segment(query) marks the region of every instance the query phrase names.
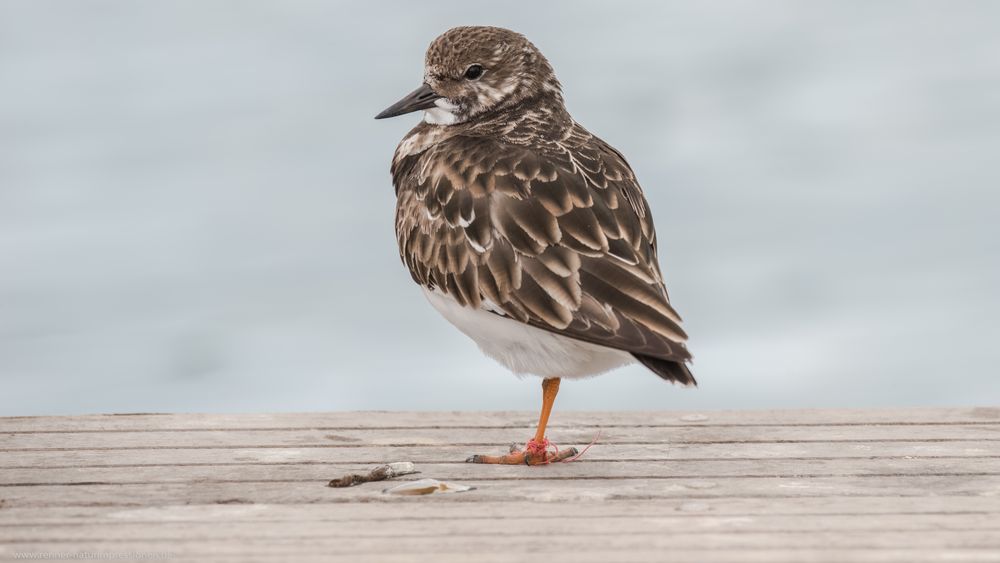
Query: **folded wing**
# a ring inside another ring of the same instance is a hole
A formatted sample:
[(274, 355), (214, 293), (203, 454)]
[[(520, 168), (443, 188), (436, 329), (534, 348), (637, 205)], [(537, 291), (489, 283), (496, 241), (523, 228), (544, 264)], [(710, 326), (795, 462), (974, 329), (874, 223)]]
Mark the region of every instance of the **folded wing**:
[(569, 138), (542, 146), (526, 147), (478, 137), (455, 137), (395, 164), (392, 171), (398, 194), (396, 229), (402, 259), (418, 283), (444, 292), (464, 306), (485, 308), (524, 323), (584, 341), (632, 352), (642, 363), (666, 379), (694, 384), (685, 364), (690, 358), (680, 317), (670, 305), (657, 262), (655, 232), (642, 191), (624, 158), (610, 146), (578, 127)]

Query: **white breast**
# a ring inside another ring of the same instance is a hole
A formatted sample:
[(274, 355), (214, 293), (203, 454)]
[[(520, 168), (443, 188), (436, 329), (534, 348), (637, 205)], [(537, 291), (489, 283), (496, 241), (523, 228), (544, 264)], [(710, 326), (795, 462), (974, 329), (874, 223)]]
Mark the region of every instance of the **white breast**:
[(634, 357), (626, 352), (581, 341), (527, 325), (516, 320), (504, 317), (490, 311), (488, 303), (483, 304), (487, 309), (476, 309), (462, 306), (444, 293), (425, 289), (425, 294), (430, 302), (445, 318), (473, 340), (485, 354), (518, 375), (534, 375), (542, 377), (581, 378), (600, 374), (635, 361)]

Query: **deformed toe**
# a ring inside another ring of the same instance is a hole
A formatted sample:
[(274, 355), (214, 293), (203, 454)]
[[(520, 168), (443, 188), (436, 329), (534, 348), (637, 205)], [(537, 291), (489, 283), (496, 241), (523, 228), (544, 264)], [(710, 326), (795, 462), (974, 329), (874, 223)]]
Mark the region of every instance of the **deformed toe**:
[(556, 462), (565, 460), (576, 456), (579, 454), (579, 450), (575, 447), (571, 447), (564, 450), (560, 450), (553, 458), (552, 461)]

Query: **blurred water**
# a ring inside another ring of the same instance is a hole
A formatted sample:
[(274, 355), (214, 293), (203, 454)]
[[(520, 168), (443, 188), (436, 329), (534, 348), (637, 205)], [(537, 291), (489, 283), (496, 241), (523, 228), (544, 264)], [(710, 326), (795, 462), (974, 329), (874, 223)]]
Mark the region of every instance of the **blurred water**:
[(627, 154), (655, 210), (668, 286), (692, 336), (699, 390), (675, 389), (638, 367), (563, 387), (558, 408), (708, 408), (998, 404), (1000, 245), (1000, 95), (1000, 5), (993, 2), (792, 1), (601, 3), (385, 3), (169, 1), (0, 1), (0, 414), (161, 411), (257, 411), (355, 409), (532, 409), (538, 401), (537, 380), (517, 380), (486, 358), (427, 305), (398, 260), (392, 225), (394, 199), (386, 168), (396, 143), (418, 117), (375, 122), (371, 116), (420, 83), (423, 50), (431, 39), (454, 24), (504, 25), (526, 34), (551, 58), (576, 118)]

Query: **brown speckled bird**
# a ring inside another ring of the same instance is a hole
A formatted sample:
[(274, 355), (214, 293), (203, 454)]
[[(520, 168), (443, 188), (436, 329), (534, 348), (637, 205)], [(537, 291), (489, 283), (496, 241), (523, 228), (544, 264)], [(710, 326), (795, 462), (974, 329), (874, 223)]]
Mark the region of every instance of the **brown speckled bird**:
[(433, 306), (491, 357), (515, 373), (543, 377), (543, 405), (536, 435), (524, 451), (513, 447), (508, 455), (470, 457), (470, 462), (545, 464), (575, 456), (574, 448), (550, 454), (544, 432), (561, 378), (583, 378), (638, 361), (666, 380), (694, 386), (681, 319), (670, 304), (657, 261), (657, 244), (651, 213), (635, 175), (622, 154), (575, 122), (564, 106), (561, 87), (548, 61), (532, 43), (518, 33), (495, 27), (457, 27), (434, 39), (426, 54), (423, 85), (378, 115), (378, 119), (424, 110), (424, 120), (406, 135), (395, 151), (390, 171), (397, 194), (396, 233), (402, 260)]

